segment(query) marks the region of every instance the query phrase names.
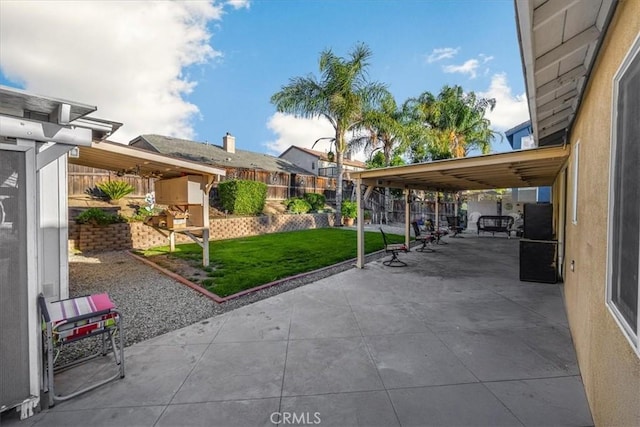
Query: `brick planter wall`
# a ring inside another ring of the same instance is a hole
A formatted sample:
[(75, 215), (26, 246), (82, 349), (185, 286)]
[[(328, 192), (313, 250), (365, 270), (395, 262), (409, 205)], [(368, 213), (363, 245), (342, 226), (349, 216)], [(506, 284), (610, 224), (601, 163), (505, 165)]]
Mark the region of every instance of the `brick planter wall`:
[[(168, 245), (168, 231), (154, 228), (140, 222), (130, 223), (113, 224), (106, 226), (95, 226), (87, 224), (69, 223), (69, 247), (85, 252), (94, 252), (133, 249), (145, 249), (157, 246)], [(210, 240), (219, 240), (270, 233), (317, 228), (326, 228), (334, 225), (334, 214), (281, 215), (254, 217), (218, 218), (210, 220)], [(186, 243), (193, 242), (190, 238), (177, 232), (176, 237), (176, 243)]]

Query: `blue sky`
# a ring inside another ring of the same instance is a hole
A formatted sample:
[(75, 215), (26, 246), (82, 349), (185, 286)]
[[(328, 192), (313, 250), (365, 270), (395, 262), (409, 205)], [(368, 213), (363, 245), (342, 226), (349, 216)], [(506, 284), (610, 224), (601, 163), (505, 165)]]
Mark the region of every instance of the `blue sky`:
[[(496, 110), (489, 116), (495, 129), (502, 131), (528, 119), (512, 1), (338, 0), (234, 0), (225, 2), (33, 2), (0, 1), (0, 83), (46, 95), (97, 105), (98, 110), (93, 116), (125, 123), (112, 139), (123, 143), (142, 133), (156, 133), (220, 144), (226, 131), (236, 136), (237, 148), (277, 154), (293, 144), (309, 147), (319, 137), (332, 135), (329, 125), (320, 121), (304, 120), (277, 113), (268, 99), (293, 77), (317, 73), (319, 52), (330, 47), (337, 55), (346, 56), (358, 41), (367, 44), (373, 52), (369, 73), (370, 79), (386, 83), (398, 102), (426, 91), (437, 93), (444, 84), (457, 85), (498, 100)], [(508, 150), (507, 143), (495, 144), (494, 151)]]

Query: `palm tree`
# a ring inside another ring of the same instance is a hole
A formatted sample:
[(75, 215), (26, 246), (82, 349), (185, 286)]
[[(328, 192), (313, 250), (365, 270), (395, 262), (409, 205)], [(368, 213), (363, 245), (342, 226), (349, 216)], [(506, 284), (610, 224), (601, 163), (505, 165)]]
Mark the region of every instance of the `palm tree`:
[(372, 54), (369, 48), (363, 44), (358, 44), (353, 48), (347, 59), (337, 56), (329, 49), (321, 52), (319, 63), (320, 77), (310, 76), (293, 78), (270, 98), (278, 111), (292, 114), (298, 117), (310, 118), (323, 117), (330, 122), (335, 132), (336, 163), (337, 168), (336, 205), (336, 225), (341, 225), (341, 215), (344, 154), (347, 148), (346, 134), (360, 126), (365, 111), (377, 102), (386, 90), (385, 84), (367, 81), (366, 69), (369, 65), (368, 61)]
[(432, 160), (455, 157), (466, 157), (472, 149), (479, 149), (484, 155), (490, 151), (492, 138), (498, 134), (490, 128), (490, 122), (485, 116), (487, 110), (491, 111), (495, 106), (495, 99), (478, 98), (474, 92), (464, 93), (462, 87), (456, 85), (452, 87), (445, 85), (437, 97), (427, 91), (418, 97), (409, 100), (405, 103), (405, 107), (411, 114), (415, 122), (422, 123), (428, 130), (427, 147), (414, 146), (414, 153), (419, 153), (427, 156)]
[[(362, 121), (359, 128), (365, 132), (353, 138), (348, 145), (354, 150), (364, 149), (371, 153), (381, 149), (384, 161), (383, 167), (391, 166), (392, 158), (395, 150), (404, 150), (408, 145), (412, 134), (411, 127), (414, 122), (405, 121), (405, 112), (397, 104), (392, 94), (387, 91), (383, 96), (377, 108), (373, 108), (364, 112)], [(390, 188), (385, 188), (383, 204), (385, 221), (387, 221), (387, 213), (390, 209)]]

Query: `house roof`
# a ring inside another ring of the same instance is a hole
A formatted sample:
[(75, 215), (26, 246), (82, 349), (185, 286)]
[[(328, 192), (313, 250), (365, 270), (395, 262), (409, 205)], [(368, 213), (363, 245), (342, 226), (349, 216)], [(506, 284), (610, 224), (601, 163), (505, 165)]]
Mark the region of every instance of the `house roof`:
[(572, 125), (605, 32), (617, 4), (618, 0), (591, 0), (587, 1), (575, 0), (556, 1), (546, 0), (515, 0), (518, 33), (534, 137), (540, 146), (562, 143), (566, 141)]
[(46, 96), (38, 95), (15, 88), (0, 85), (0, 107), (5, 111), (25, 110), (50, 115), (56, 113), (61, 105), (69, 105), (69, 121), (73, 121), (97, 110), (97, 107), (76, 102)]
[(569, 149), (565, 146), (554, 146), (472, 157), (449, 159), (417, 164), (355, 172), (351, 172), (352, 179), (362, 178), (364, 184), (383, 187), (446, 191), (452, 191), (545, 186), (552, 184), (569, 156)]
[[(298, 149), (314, 156), (321, 160), (329, 162), (333, 162), (333, 160), (330, 160), (327, 153), (303, 147), (293, 145), (284, 152), (279, 156), (281, 157), (289, 151), (293, 149)], [(342, 164), (357, 167), (365, 169), (366, 167), (366, 163), (356, 160), (344, 159)]]
[(135, 174), (148, 177), (169, 178), (182, 176), (186, 174), (220, 176), (225, 176), (225, 170), (207, 165), (167, 156), (123, 144), (107, 141), (93, 141), (90, 146), (80, 146), (78, 157), (69, 156), (69, 163), (119, 172), (126, 174)]
[(159, 153), (200, 163), (212, 165), (222, 168), (239, 168), (264, 170), (272, 172), (279, 172), (309, 175), (309, 172), (284, 159), (265, 154), (236, 149), (234, 153), (229, 153), (220, 146), (206, 143), (158, 135), (149, 134), (140, 136), (131, 141), (130, 145), (134, 144), (145, 150), (154, 149)]

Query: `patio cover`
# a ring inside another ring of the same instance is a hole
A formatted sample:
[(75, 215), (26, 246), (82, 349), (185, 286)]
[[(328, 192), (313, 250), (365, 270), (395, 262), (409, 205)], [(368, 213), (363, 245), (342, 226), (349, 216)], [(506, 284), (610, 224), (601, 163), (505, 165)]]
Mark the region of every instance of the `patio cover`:
[(165, 178), (179, 177), (186, 174), (216, 176), (224, 176), (226, 172), (222, 169), (203, 164), (175, 158), (122, 144), (105, 141), (93, 141), (90, 146), (79, 146), (79, 157), (69, 157), (69, 163), (85, 166), (111, 170), (125, 174), (136, 174), (144, 177)]
[(451, 191), (547, 186), (552, 184), (568, 157), (570, 152), (566, 146), (556, 146), (471, 157), (441, 160), (425, 163), (355, 172), (351, 172), (352, 179), (362, 179), (362, 184), (374, 186), (406, 189)]
[[(369, 187), (365, 195), (375, 186), (398, 188), (406, 190), (420, 190), (453, 191), (504, 188), (532, 187), (552, 185), (565, 163), (570, 153), (570, 149), (564, 145), (471, 157), (450, 159), (410, 165), (377, 169), (351, 173), (358, 189), (362, 184)], [(359, 190), (357, 196), (358, 213), (357, 230), (357, 258), (356, 267), (364, 268), (364, 230), (362, 194)], [(405, 197), (405, 245), (409, 245), (410, 222), (409, 209), (409, 197)]]

